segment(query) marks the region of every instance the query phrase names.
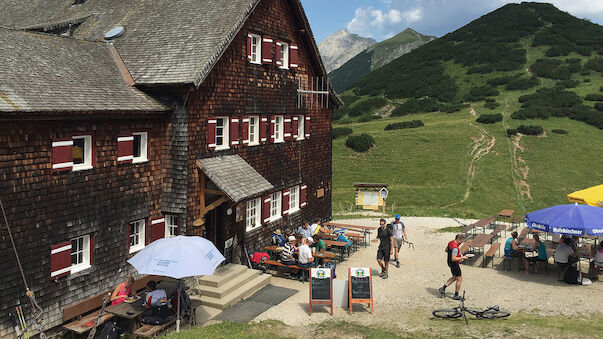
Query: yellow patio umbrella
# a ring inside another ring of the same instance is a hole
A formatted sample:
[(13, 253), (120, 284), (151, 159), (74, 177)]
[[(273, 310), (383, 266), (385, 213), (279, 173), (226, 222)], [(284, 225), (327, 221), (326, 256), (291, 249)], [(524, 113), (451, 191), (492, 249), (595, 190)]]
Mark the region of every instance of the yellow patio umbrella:
[(602, 185), (594, 186), (583, 190), (577, 191), (567, 195), (569, 201), (574, 202), (591, 205), (592, 206), (596, 206), (603, 207), (603, 183)]

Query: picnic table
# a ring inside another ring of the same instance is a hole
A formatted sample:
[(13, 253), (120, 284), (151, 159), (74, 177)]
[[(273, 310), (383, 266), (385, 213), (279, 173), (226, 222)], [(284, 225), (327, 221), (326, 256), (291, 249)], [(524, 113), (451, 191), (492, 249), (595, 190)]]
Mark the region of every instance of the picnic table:
[[(314, 257), (322, 259), (335, 259), (337, 255), (331, 252), (325, 252), (327, 251), (323, 252), (316, 252), (312, 254), (313, 256)], [(275, 253), (279, 253), (283, 251), (283, 248), (275, 245), (271, 245), (269, 246), (265, 246), (264, 249), (265, 250), (269, 252)]]
[(484, 234), (479, 234), (475, 237), (470, 245), (471, 249), (472, 247), (472, 252), (475, 252), (475, 249), (479, 249), (479, 252), (482, 253), (484, 248), (486, 244), (490, 242), (493, 237), (493, 234), (488, 234), (482, 233)]
[(105, 312), (109, 313), (121, 318), (128, 320), (129, 329), (123, 329), (127, 332), (132, 332), (136, 330), (136, 323), (135, 319), (139, 318), (146, 310), (146, 307), (142, 304), (144, 304), (144, 295), (140, 295), (142, 296), (136, 301), (132, 303), (123, 302), (116, 305), (106, 307)]
[[(337, 228), (341, 228), (353, 230), (357, 231), (362, 232), (365, 238), (367, 238), (368, 236), (368, 241), (370, 241), (370, 237), (371, 231), (372, 231), (378, 228), (378, 227), (369, 226), (355, 225), (347, 224), (332, 222), (327, 222), (323, 225), (330, 227)], [(366, 239), (365, 239), (365, 243), (367, 243)]]
[[(349, 243), (331, 240), (322, 240), (324, 241), (327, 248), (334, 247), (335, 247), (339, 248), (340, 254), (340, 261), (343, 261), (344, 252), (346, 248), (348, 244)], [(348, 252), (348, 257), (349, 255), (349, 250)]]
[(474, 223), (470, 225), (466, 228), (467, 232), (471, 230), (472, 231), (479, 227), (480, 228), (482, 228), (484, 234), (485, 232), (485, 228), (490, 225), (490, 224), (496, 220), (496, 214), (492, 216), (483, 218)]
[[(89, 326), (86, 324), (90, 323), (94, 324), (98, 316), (98, 312), (94, 312), (86, 316), (82, 317), (81, 321), (74, 321), (70, 323), (62, 326), (63, 328), (79, 335), (83, 334), (91, 330), (94, 325)], [(109, 313), (104, 312), (101, 317), (99, 323), (100, 324), (104, 324), (108, 320), (115, 316)], [(100, 328), (102, 325), (99, 325)], [(98, 331), (100, 331), (99, 327)]]

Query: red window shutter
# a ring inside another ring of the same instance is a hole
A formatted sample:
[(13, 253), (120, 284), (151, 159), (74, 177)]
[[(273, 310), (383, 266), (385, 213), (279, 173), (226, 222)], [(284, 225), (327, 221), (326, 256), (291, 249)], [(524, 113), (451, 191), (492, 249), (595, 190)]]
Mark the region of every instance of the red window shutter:
[(216, 148), (216, 127), (217, 121), (215, 117), (210, 117), (209, 119), (208, 117), (207, 136), (207, 141), (208, 149), (212, 150)]
[(73, 139), (66, 140), (56, 140), (52, 142), (52, 168), (53, 172), (71, 170), (73, 167)]
[(305, 116), (304, 133), (305, 134), (304, 138), (309, 138), (310, 136), (310, 116)]
[(127, 236), (127, 248), (129, 251), (130, 247), (130, 224), (127, 224), (126, 229), (127, 227), (127, 232), (126, 230)]
[(274, 116), (270, 116), (270, 142), (275, 142), (275, 133), (276, 117)]
[(144, 220), (144, 224), (145, 230), (144, 238), (145, 246), (149, 244), (150, 244), (151, 238), (151, 225), (148, 220)]
[(118, 156), (117, 160), (118, 164), (127, 163), (131, 163), (133, 160), (133, 143), (134, 137), (131, 135), (127, 136), (122, 136), (117, 138), (118, 144)]
[(262, 116), (261, 115), (259, 124), (260, 123), (259, 127), (260, 131), (260, 143), (267, 143), (268, 141), (269, 118), (268, 116)]
[[(241, 125), (241, 129), (242, 137), (241, 135), (242, 144), (245, 146), (249, 145), (250, 140), (249, 139), (249, 132), (250, 118), (248, 117), (243, 117)], [(257, 125), (257, 120), (256, 123)]]
[(289, 214), (289, 205), (290, 191), (288, 190), (284, 190), (282, 193), (282, 214), (283, 216)]
[(299, 117), (297, 116), (293, 116), (291, 126), (292, 133), (292, 137), (294, 140), (298, 138), (298, 129)]
[(307, 205), (307, 201), (306, 197), (307, 193), (307, 185), (301, 185), (300, 188), (300, 198), (299, 196), (300, 208), (306, 207), (305, 206)]
[(181, 218), (179, 217), (177, 217), (177, 224), (178, 226), (176, 230), (176, 235), (180, 235), (180, 234)]
[(270, 218), (270, 208), (271, 200), (270, 196), (267, 196), (263, 198), (262, 203), (262, 217), (263, 223), (265, 223), (269, 222)]
[(152, 219), (151, 220), (151, 230), (150, 241), (152, 242), (161, 238), (164, 238), (165, 234), (165, 218), (162, 216)]
[(71, 240), (66, 242), (51, 246), (50, 261), (50, 279), (54, 280), (63, 276), (69, 275), (71, 272)]
[(283, 131), (284, 135), (283, 133), (284, 140), (292, 140), (292, 133), (291, 129), (292, 123), (292, 117), (290, 116), (284, 116)]
[(247, 57), (248, 61), (251, 61), (251, 51), (252, 35), (250, 34), (248, 34), (247, 39)]
[(95, 238), (95, 234), (90, 234), (89, 252), (90, 260), (90, 264), (91, 266), (94, 265), (94, 254)]
[(298, 46), (294, 44), (291, 44), (290, 47), (289, 59), (290, 63), (289, 67), (293, 69), (297, 69), (298, 67)]
[(281, 67), (282, 65), (281, 61), (282, 55), (282, 43), (279, 41), (276, 42), (275, 55), (275, 61), (277, 66)]
[(271, 64), (273, 61), (272, 57), (272, 53), (273, 39), (269, 37), (263, 37), (262, 40), (262, 47), (261, 51), (262, 55), (262, 63), (265, 64)]
[(233, 118), (229, 119), (230, 125), (229, 137), (231, 146), (238, 146), (240, 142), (239, 141), (239, 118), (231, 117)]

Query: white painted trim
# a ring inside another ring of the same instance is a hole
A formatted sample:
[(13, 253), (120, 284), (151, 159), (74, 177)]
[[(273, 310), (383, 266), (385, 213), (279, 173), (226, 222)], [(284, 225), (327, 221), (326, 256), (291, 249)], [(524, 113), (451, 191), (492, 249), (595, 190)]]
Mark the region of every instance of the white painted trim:
[(292, 120), (298, 120), (300, 119), (296, 116), (292, 118), (294, 119)]
[(51, 273), (51, 277), (57, 276), (67, 272), (71, 272), (71, 266), (65, 268), (52, 272)]
[(70, 140), (66, 141), (58, 141), (52, 142), (52, 147), (58, 147), (69, 146), (73, 146), (73, 140)]
[(298, 49), (298, 46), (296, 45), (290, 45), (290, 48), (293, 49)]
[(272, 122), (273, 124), (277, 121), (275, 120), (271, 120), (271, 124)]
[(253, 37), (252, 34), (248, 33), (248, 38), (252, 38)]
[(278, 46), (282, 46), (282, 44), (279, 40), (278, 42), (276, 42), (277, 47)]
[(239, 143), (238, 139), (237, 141), (232, 141), (231, 144), (234, 145), (238, 145)]
[(118, 142), (132, 141), (134, 140), (134, 136), (132, 135), (133, 136), (118, 137)]
[(248, 122), (251, 120), (249, 118), (245, 118), (241, 120), (243, 121), (241, 122), (245, 122), (243, 123)]
[(290, 192), (288, 191), (286, 192), (284, 192), (283, 195), (284, 196), (290, 195)]
[(216, 146), (215, 142), (214, 144), (209, 144), (208, 146), (213, 148), (217, 147)]
[(54, 169), (58, 169), (70, 167), (73, 167), (73, 162), (67, 162), (63, 163), (53, 164), (52, 168)]
[(160, 223), (165, 223), (165, 218), (159, 218), (161, 219), (156, 219), (151, 221), (151, 223), (152, 225)]
[(283, 210), (282, 215), (288, 215), (289, 213), (289, 211), (287, 210), (285, 211), (284, 212)]
[(272, 62), (272, 59), (267, 59), (263, 58), (262, 61), (265, 62)]
[(270, 221), (270, 217), (263, 220), (265, 221), (262, 222), (266, 223)]
[(80, 165), (74, 165), (72, 170), (75, 171), (79, 171), (92, 169), (93, 167), (92, 165), (82, 164)]
[(117, 160), (118, 162), (132, 160), (134, 159), (134, 156), (132, 155), (128, 155), (130, 156), (126, 156), (118, 157)]
[(311, 120), (311, 117), (307, 116), (304, 118), (307, 120)]
[(261, 141), (265, 142), (266, 140), (267, 142), (267, 138), (261, 138)]
[(54, 254), (69, 250), (73, 249), (71, 244), (68, 245), (55, 249), (51, 250), (51, 254)]
[(291, 137), (291, 134), (290, 133), (286, 133), (285, 132), (284, 137)]
[(266, 118), (261, 118), (261, 121), (266, 122), (269, 120)]
[(271, 198), (266, 198), (265, 200), (264, 198), (264, 203), (269, 203), (271, 200)]
[(290, 122), (293, 120), (289, 119), (284, 119), (284, 122)]
[(305, 135), (306, 138), (309, 138), (310, 136), (309, 132), (308, 134), (307, 132)]
[(235, 122), (238, 123), (239, 121), (239, 119), (237, 118), (231, 118), (231, 122)]
[(272, 43), (273, 41), (273, 39), (265, 38), (261, 39), (264, 41), (262, 42)]
[(212, 119), (208, 120), (208, 123), (211, 124), (216, 124), (217, 122), (217, 120), (215, 119)]
[(304, 185), (299, 188), (301, 189), (307, 189), (307, 185)]
[(300, 207), (305, 207), (307, 204), (307, 202), (305, 202), (301, 204)]
[(243, 140), (243, 144), (249, 144), (249, 140)]
[(298, 66), (298, 64), (291, 64), (290, 67), (295, 68), (299, 67)]
[(80, 264), (71, 266), (71, 274), (77, 273), (78, 272), (83, 271), (91, 267), (92, 266), (88, 263), (82, 263), (84, 264)]

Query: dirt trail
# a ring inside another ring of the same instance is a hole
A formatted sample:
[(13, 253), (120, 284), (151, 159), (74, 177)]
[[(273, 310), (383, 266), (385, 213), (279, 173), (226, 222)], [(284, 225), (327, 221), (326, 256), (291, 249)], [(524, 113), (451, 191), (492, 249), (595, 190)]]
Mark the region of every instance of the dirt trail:
[(516, 175), (514, 179), (519, 190), (519, 194), (523, 197), (530, 199), (532, 199), (531, 193), (530, 186), (527, 181), (529, 172), (529, 167), (526, 161), (517, 154), (520, 152), (525, 152), (526, 148), (521, 146), (520, 142), (522, 138), (523, 134), (518, 134), (512, 141), (513, 148), (512, 152), (513, 158), (513, 170), (515, 171)]
[[(496, 143), (496, 138), (492, 134), (488, 133), (485, 129), (470, 122), (469, 125), (479, 130), (481, 135), (478, 137), (472, 137), (473, 143), (472, 148), (470, 153), (471, 157), (467, 170), (466, 185), (466, 192), (461, 200), (445, 206), (447, 208), (461, 203), (465, 201), (469, 198), (472, 185), (475, 174), (475, 163), (489, 153)], [(477, 117), (477, 113), (474, 108), (471, 107), (470, 114)]]

